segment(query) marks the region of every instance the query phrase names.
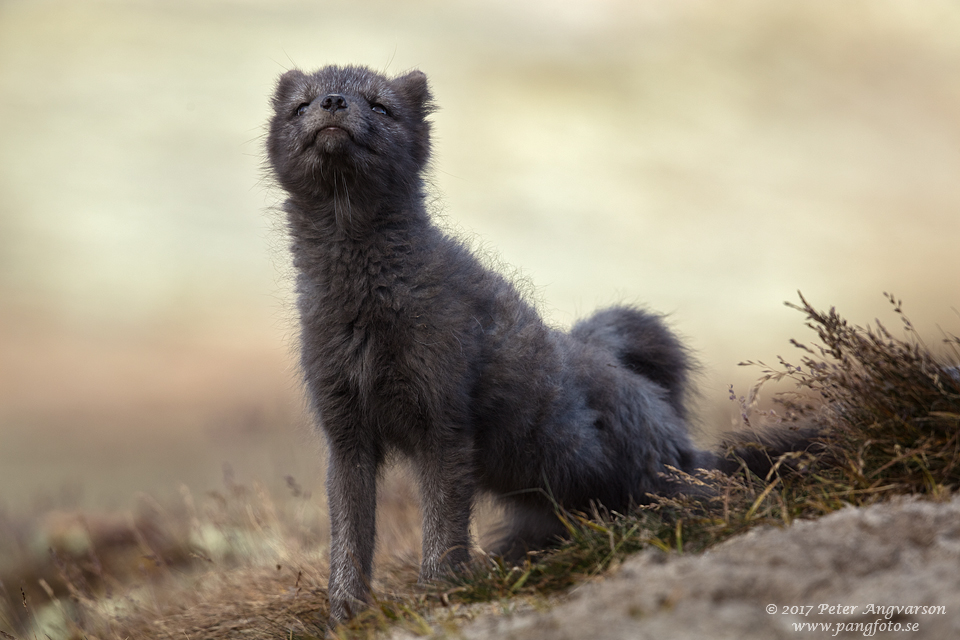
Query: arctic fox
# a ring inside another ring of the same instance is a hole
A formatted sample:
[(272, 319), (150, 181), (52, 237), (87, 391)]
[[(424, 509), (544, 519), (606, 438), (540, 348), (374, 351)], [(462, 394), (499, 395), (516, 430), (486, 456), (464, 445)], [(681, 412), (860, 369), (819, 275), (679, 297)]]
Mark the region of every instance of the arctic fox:
[(508, 510), (507, 532), (494, 551), (514, 560), (564, 532), (554, 509), (585, 510), (595, 503), (619, 512), (650, 499), (646, 496), (678, 490), (661, 474), (670, 466), (688, 472), (717, 465), (719, 458), (694, 446), (688, 432), (686, 403), (691, 363), (686, 350), (659, 315), (626, 305), (602, 310), (565, 332), (549, 327), (510, 281), (482, 264), (462, 242), (442, 231), (427, 215), (423, 174), (431, 153), (429, 115), (434, 107), (425, 74), (416, 70), (392, 79), (363, 67), (328, 66), (310, 74), (291, 69), (277, 82), (267, 146), (274, 177), (287, 194), (285, 208), (297, 281), (302, 369), (309, 396), (328, 443), (329, 459), (327, 484), (331, 522), (330, 616), (333, 624), (348, 617), (368, 600), (375, 536), (376, 482), (387, 455), (396, 452), (411, 459), (418, 475), (422, 500), (423, 534), (421, 580), (428, 581), (469, 561), (471, 511), (479, 492), (496, 494)]

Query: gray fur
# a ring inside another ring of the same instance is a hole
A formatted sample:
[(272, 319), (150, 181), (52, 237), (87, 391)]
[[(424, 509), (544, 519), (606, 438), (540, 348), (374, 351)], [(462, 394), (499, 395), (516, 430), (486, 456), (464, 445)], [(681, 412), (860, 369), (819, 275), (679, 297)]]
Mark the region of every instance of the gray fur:
[(328, 487), (331, 524), (330, 619), (340, 621), (368, 601), (375, 536), (376, 477), (389, 454), (396, 452), (413, 460), (421, 488), (423, 516), (422, 581), (430, 580), (469, 561), (471, 511), (479, 491), (494, 493), (505, 503), (509, 516), (507, 532), (495, 551), (513, 559), (562, 533), (553, 502), (568, 510), (588, 510), (593, 503), (620, 512), (647, 500), (647, 494), (674, 491), (660, 475), (667, 465), (691, 472), (715, 459), (692, 445), (685, 418), (690, 360), (681, 344), (657, 315), (627, 305), (601, 311), (566, 333), (549, 327), (510, 281), (482, 265), (460, 241), (445, 234), (431, 221), (424, 206), (423, 172), (430, 154), (428, 115), (434, 110), (424, 74), (415, 71), (391, 80), (366, 68), (330, 66), (309, 75), (293, 69), (279, 78), (267, 148), (275, 177), (288, 194), (285, 206), (297, 279), (304, 379), (329, 447)]

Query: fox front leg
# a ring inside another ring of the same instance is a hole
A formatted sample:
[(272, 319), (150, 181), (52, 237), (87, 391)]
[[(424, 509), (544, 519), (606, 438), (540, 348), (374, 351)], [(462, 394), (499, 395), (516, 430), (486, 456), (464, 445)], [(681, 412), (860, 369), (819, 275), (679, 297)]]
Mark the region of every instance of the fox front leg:
[(469, 562), (471, 542), (469, 528), (476, 488), (472, 460), (467, 447), (438, 447), (419, 456), (418, 462), (423, 521), (422, 560), (419, 579), (420, 583), (426, 583), (464, 566)]
[(353, 450), (341, 451), (331, 444), (327, 477), (328, 502), (331, 526), (330, 569), (328, 593), (330, 604), (330, 620), (332, 626), (353, 616), (368, 604), (376, 531), (376, 496), (377, 460), (371, 452)]

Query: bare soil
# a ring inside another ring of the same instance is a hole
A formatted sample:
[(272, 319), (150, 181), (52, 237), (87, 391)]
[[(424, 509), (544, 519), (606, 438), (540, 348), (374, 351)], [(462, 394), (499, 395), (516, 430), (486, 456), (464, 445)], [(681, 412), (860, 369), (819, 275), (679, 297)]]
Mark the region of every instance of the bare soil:
[[(754, 530), (698, 556), (670, 556), (651, 550), (627, 560), (613, 576), (577, 589), (549, 611), (480, 618), (461, 630), (466, 639), (496, 638), (510, 640), (701, 638), (745, 640), (842, 637), (921, 638), (940, 639), (960, 636), (960, 498), (942, 503), (903, 499), (862, 509), (849, 508), (814, 521), (800, 521), (787, 528)], [(935, 613), (889, 607), (941, 607), (945, 610)], [(869, 624), (901, 625), (899, 633), (878, 625), (871, 634)], [(833, 626), (800, 630), (798, 624)], [(917, 624), (917, 631), (905, 631), (905, 626)]]

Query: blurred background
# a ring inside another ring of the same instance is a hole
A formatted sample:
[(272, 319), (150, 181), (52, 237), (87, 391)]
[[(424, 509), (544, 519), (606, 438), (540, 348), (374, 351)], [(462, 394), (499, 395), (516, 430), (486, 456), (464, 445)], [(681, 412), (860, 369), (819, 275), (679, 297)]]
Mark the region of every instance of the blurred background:
[(295, 368), (295, 322), (277, 193), (264, 178), (263, 137), (273, 83), (285, 69), (357, 62), (394, 74), (416, 67), (428, 73), (437, 102), (432, 190), (443, 223), (532, 281), (539, 305), (552, 323), (563, 326), (603, 304), (634, 301), (666, 313), (702, 362), (700, 413), (704, 439), (729, 424), (729, 386), (743, 394), (760, 373), (737, 362), (794, 357), (789, 338), (810, 339), (802, 315), (783, 306), (800, 290), (818, 308), (833, 306), (859, 325), (880, 319), (901, 333), (883, 293), (895, 293), (929, 344), (958, 329), (960, 209), (960, 4), (952, 0), (894, 1), (505, 0), (302, 2), (290, 0), (0, 0), (0, 509), (122, 509), (139, 495), (175, 496), (183, 484), (198, 492), (221, 484), (223, 475), (283, 487), (287, 475), (311, 491), (321, 486), (318, 445), (305, 416)]

